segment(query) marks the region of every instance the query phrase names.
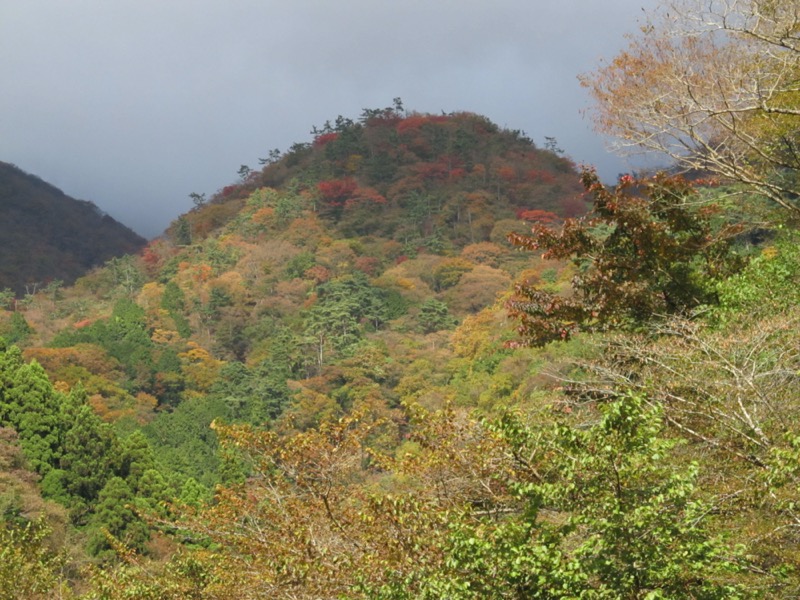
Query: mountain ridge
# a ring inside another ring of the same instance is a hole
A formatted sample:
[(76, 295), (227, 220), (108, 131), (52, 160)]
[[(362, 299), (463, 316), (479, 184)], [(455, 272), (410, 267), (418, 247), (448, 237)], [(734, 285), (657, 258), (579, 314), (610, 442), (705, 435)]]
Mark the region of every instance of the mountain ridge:
[(100, 265), (113, 257), (137, 252), (145, 245), (146, 240), (104, 212), (91, 202), (70, 197), (55, 186), (10, 163), (0, 162), (0, 239), (4, 240), (0, 263), (0, 289), (9, 288), (19, 295), (32, 292), (40, 285), (57, 280), (70, 284), (93, 267)]

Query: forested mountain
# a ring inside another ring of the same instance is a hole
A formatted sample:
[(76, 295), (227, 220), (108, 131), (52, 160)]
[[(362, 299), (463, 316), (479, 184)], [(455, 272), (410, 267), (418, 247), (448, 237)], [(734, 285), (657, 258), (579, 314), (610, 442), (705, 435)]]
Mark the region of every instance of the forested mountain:
[(257, 170), (242, 165), (238, 181), (209, 198), (193, 193), (196, 206), (137, 255), (114, 259), (68, 288), (38, 292), (0, 315), (0, 460), (2, 525), (0, 539), (10, 559), (0, 566), (0, 585), (14, 581), (12, 597), (145, 598), (791, 598), (800, 593), (800, 554), (795, 540), (800, 489), (798, 315), (800, 280), (797, 222), (791, 211), (738, 180), (687, 180), (678, 175), (625, 176), (609, 187), (556, 151), (468, 112), (434, 115), (406, 111), (398, 102), (314, 127), (311, 141), (270, 152)]
[(3, 241), (3, 248), (0, 254), (0, 289), (9, 288), (19, 296), (55, 281), (71, 284), (76, 278), (113, 257), (138, 252), (147, 242), (140, 236), (102, 212), (92, 202), (76, 200), (66, 195), (60, 190), (10, 164), (0, 162), (0, 237)]

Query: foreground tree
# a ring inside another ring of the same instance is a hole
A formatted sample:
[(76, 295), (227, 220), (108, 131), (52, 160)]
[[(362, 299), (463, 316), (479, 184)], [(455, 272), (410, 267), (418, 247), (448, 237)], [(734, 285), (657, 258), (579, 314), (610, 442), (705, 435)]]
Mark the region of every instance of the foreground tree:
[[(383, 424), (365, 412), (286, 437), (252, 427), (215, 425), (224, 447), (241, 453), (253, 470), (243, 483), (219, 487), (214, 502), (205, 508), (187, 510), (178, 525), (188, 538), (214, 549), (180, 556), (161, 576), (164, 588), (192, 589), (197, 598), (362, 598), (394, 600), (447, 597), (454, 600), (556, 598), (742, 598), (748, 595), (736, 584), (742, 553), (713, 532), (714, 516), (705, 492), (696, 485), (697, 466), (685, 464), (679, 442), (664, 435), (663, 413), (640, 396), (626, 395), (582, 414), (580, 423), (565, 418), (529, 423), (521, 415), (508, 415), (494, 422), (479, 422), (449, 407), (433, 413), (412, 404), (407, 407), (413, 424), (407, 445), (392, 456), (375, 451), (373, 443)], [(114, 590), (97, 598), (151, 597), (153, 575), (139, 572), (134, 561), (91, 582)], [(188, 559), (195, 565), (188, 571), (180, 566)]]
[(593, 211), (587, 217), (566, 220), (558, 232), (541, 223), (534, 224), (531, 236), (513, 234), (508, 237), (516, 246), (530, 250), (542, 251), (545, 259), (570, 259), (578, 270), (572, 284), (573, 293), (566, 297), (523, 283), (516, 286), (516, 293), (508, 304), (511, 315), (519, 319), (523, 345), (539, 346), (553, 340), (566, 339), (581, 329), (634, 328), (659, 316), (688, 313), (699, 306), (716, 303), (715, 279), (735, 270), (739, 262), (731, 250), (731, 236), (738, 228), (712, 226), (713, 206), (698, 209), (693, 201), (696, 197), (693, 187), (682, 178), (660, 174), (650, 179), (637, 180), (625, 175), (616, 188), (610, 189), (601, 184), (593, 170), (583, 172), (583, 183), (593, 196)]
[(581, 80), (596, 100), (595, 128), (617, 139), (620, 150), (652, 150), (665, 155), (686, 169), (700, 169), (748, 186), (792, 213), (800, 214), (796, 194), (800, 165), (800, 12), (794, 0), (674, 0), (665, 3), (662, 11), (643, 27), (641, 35), (632, 39), (628, 49)]

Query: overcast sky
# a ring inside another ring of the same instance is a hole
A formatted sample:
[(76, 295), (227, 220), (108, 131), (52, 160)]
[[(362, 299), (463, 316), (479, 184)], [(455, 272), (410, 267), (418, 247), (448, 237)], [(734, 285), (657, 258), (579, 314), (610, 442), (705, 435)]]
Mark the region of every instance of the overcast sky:
[(74, 197), (91, 201), (120, 221), (149, 238), (159, 235), (175, 217), (192, 207), (189, 192), (211, 193), (236, 180), (240, 164), (256, 167), (273, 147), (284, 151), (295, 142), (311, 142), (310, 128), (338, 115), (356, 119), (364, 108), (388, 107), (399, 96), (407, 109), (425, 112), (469, 111), (483, 114), (502, 127), (524, 130), (539, 146), (551, 135), (575, 162), (596, 164), (606, 179), (630, 167), (608, 153), (581, 112), (590, 102), (576, 78), (625, 46), (624, 33), (634, 33), (653, 0), (0, 0), (0, 158), (48, 181)]

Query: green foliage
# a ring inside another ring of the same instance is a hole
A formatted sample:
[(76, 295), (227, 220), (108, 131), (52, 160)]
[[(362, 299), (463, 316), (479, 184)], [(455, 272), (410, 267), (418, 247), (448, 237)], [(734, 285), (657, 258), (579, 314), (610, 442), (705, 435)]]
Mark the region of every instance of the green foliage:
[(7, 287), (0, 290), (0, 310), (8, 309), (11, 305), (15, 297), (14, 291)]
[(142, 429), (149, 442), (156, 460), (157, 468), (163, 473), (169, 482), (175, 482), (179, 488), (190, 476), (210, 490), (220, 481), (221, 463), (217, 452), (218, 444), (216, 435), (210, 426), (214, 420), (220, 418), (226, 420), (230, 418), (230, 409), (222, 399), (212, 396), (195, 398), (191, 401), (181, 403), (171, 412), (161, 412)]
[(185, 216), (180, 216), (172, 226), (172, 237), (176, 246), (189, 246), (192, 242), (191, 226)]
[(174, 323), (179, 334), (184, 338), (188, 338), (191, 334), (191, 328), (188, 321), (185, 316), (186, 306), (184, 293), (174, 281), (168, 281), (165, 285), (161, 303), (162, 308), (167, 310)]
[(715, 313), (716, 317), (723, 323), (744, 314), (749, 318), (764, 317), (783, 311), (800, 303), (800, 234), (796, 231), (786, 231), (781, 233), (775, 243), (763, 249), (760, 255), (754, 258), (743, 271), (719, 283), (717, 287), (720, 301)]
[(363, 598), (453, 598), (457, 599), (526, 598), (687, 598), (720, 599), (752, 597), (746, 590), (730, 581), (741, 553), (713, 534), (710, 525), (710, 506), (700, 499), (696, 466), (676, 467), (672, 459), (675, 443), (665, 438), (659, 409), (633, 395), (602, 406), (602, 417), (589, 428), (560, 425), (550, 437), (544, 428), (533, 429), (511, 415), (488, 427), (497, 434), (514, 460), (512, 477), (497, 472), (498, 483), (507, 487), (521, 505), (502, 516), (494, 515), (492, 508), (468, 510), (451, 515), (440, 565), (394, 576), (377, 587), (364, 586)]
[(329, 347), (338, 352), (345, 352), (359, 341), (366, 330), (379, 328), (390, 319), (395, 318), (405, 309), (405, 303), (401, 302), (399, 295), (391, 295), (378, 288), (372, 286), (364, 274), (358, 272), (352, 275), (335, 279), (317, 287), (317, 302), (305, 314), (305, 332), (314, 345), (316, 351), (318, 364), (322, 365), (326, 351)]
[(21, 312), (14, 311), (11, 315), (7, 332), (4, 336), (9, 344), (23, 344), (34, 331)]
[(141, 270), (136, 258), (130, 255), (126, 255), (121, 257), (115, 257), (109, 260), (106, 266), (108, 272), (111, 276), (113, 283), (127, 295), (132, 296), (135, 292), (139, 290), (144, 282), (144, 275)]
[(423, 302), (420, 308), (419, 314), (417, 318), (423, 332), (428, 333), (451, 328), (456, 324), (456, 320), (450, 315), (446, 304), (434, 298), (429, 298)]
[(211, 393), (216, 397), (222, 398), (230, 410), (230, 418), (256, 425), (267, 423), (279, 416), (289, 401), (292, 394), (286, 382), (291, 376), (290, 364), (278, 357), (263, 360), (255, 369), (250, 369), (241, 363), (235, 362), (228, 363), (221, 369), (219, 378)]
[(149, 536), (148, 528), (137, 515), (133, 506), (135, 498), (134, 493), (125, 481), (119, 477), (111, 477), (100, 492), (95, 511), (91, 521), (92, 534), (89, 541), (88, 550), (92, 555), (112, 555), (114, 547), (112, 540), (117, 540), (131, 548), (142, 549)]
[(315, 262), (315, 258), (313, 253), (307, 251), (303, 251), (295, 256), (288, 261), (284, 271), (287, 278), (303, 278), (308, 269), (314, 266)]
[(63, 472), (62, 483), (64, 490), (70, 498), (70, 504), (74, 506), (83, 506), (94, 501), (109, 478), (120, 470), (119, 459), (120, 450), (118, 441), (110, 425), (102, 422), (87, 404), (81, 404), (63, 412), (64, 422), (68, 423), (61, 446), (61, 454), (58, 465)]
[(96, 344), (102, 347), (123, 365), (134, 389), (148, 389), (152, 386), (154, 345), (147, 329), (144, 311), (132, 300), (124, 297), (115, 303), (111, 317), (105, 320), (99, 320), (81, 329), (63, 330), (52, 340), (53, 347), (67, 347), (82, 343)]
[(58, 414), (63, 397), (54, 391), (43, 369), (36, 363), (26, 364), (22, 361), (21, 354), (16, 346), (12, 346), (0, 355), (0, 425), (9, 426), (15, 429), (19, 435), (20, 444), (33, 469), (43, 476), (56, 465), (61, 455), (60, 443), (63, 426)]
[[(162, 240), (143, 261), (118, 259), (96, 274), (95, 296), (83, 297), (89, 286), (31, 296), (25, 317), (45, 341), (57, 327), (52, 349), (28, 349), (54, 377), (55, 386), (15, 348), (0, 351), (0, 425), (14, 425), (46, 496), (69, 507), (76, 539), (100, 557), (83, 589), (89, 598), (235, 597), (472, 598), (737, 598), (746, 586), (791, 597), (797, 554), (793, 538), (800, 464), (793, 424), (797, 422), (792, 306), (796, 303), (796, 247), (780, 240), (739, 276), (717, 284), (737, 265), (721, 229), (732, 217), (694, 206), (690, 185), (662, 176), (605, 190), (586, 174), (595, 202), (594, 216), (567, 223), (560, 233), (539, 226), (534, 244), (574, 264), (550, 266), (509, 251), (504, 234), (527, 227), (519, 219), (551, 223), (582, 211), (572, 162), (472, 114), (411, 115), (394, 107), (327, 124), (311, 144), (301, 144), (184, 216), (184, 242)], [(548, 340), (579, 329), (640, 329), (656, 313), (689, 314), (721, 297), (720, 315), (782, 311), (752, 349), (730, 342), (693, 348), (676, 342), (675, 321), (658, 322), (671, 336), (657, 339), (662, 352), (631, 357), (624, 346), (643, 343), (626, 332), (517, 352), (503, 344), (514, 336), (496, 299), (522, 271), (546, 284), (540, 299)], [(141, 515), (176, 521), (152, 537)], [(19, 498), (8, 495), (8, 514), (21, 518)], [(342, 206), (322, 208), (322, 192)], [(740, 384), (733, 386), (716, 372), (732, 373)], [(567, 280), (576, 276), (572, 297), (564, 294)], [(80, 380), (88, 391), (63, 391)], [(652, 375), (657, 363), (670, 377)]]

